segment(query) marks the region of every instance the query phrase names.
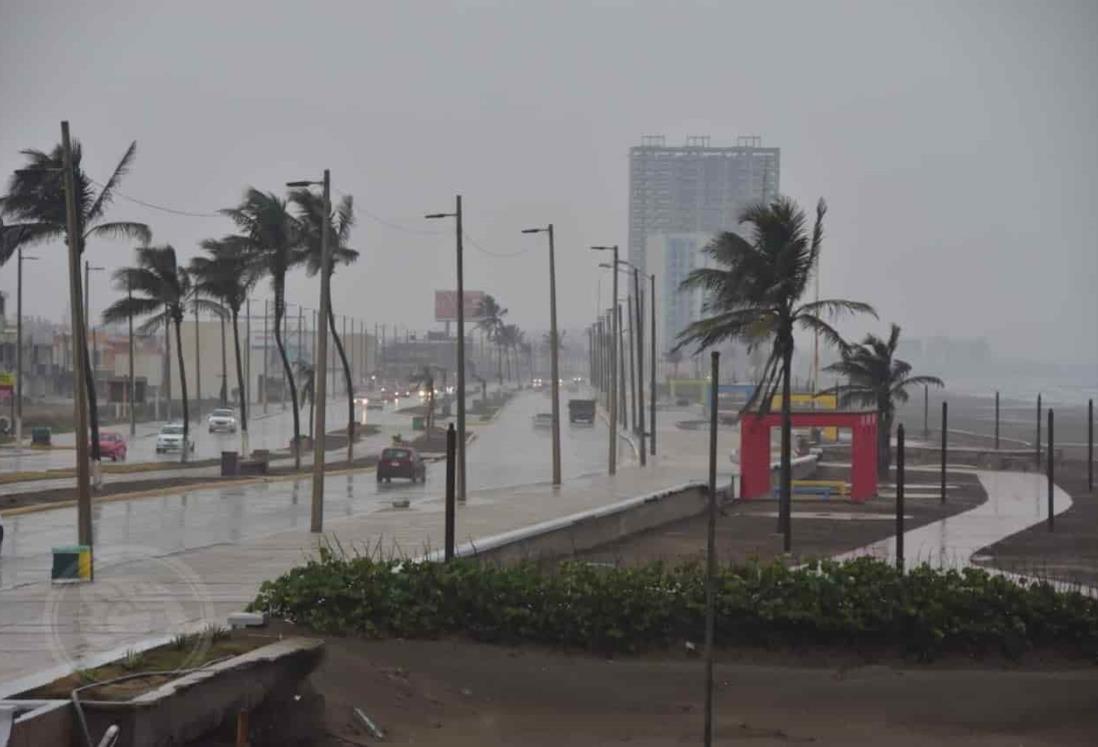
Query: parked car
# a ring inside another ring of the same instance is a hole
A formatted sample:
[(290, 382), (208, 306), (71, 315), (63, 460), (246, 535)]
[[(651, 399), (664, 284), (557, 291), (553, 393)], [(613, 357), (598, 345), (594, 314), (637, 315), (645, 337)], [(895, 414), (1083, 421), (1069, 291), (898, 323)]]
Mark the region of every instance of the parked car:
[(214, 409), (208, 417), (208, 427), (210, 433), (221, 432), (235, 433), (237, 429), (237, 422), (234, 411), (230, 409)]
[(568, 403), (569, 415), (569, 419), (570, 423), (578, 423), (593, 424), (595, 420), (596, 410), (596, 401), (592, 399), (570, 399)]
[[(162, 453), (173, 451), (182, 451), (184, 448), (184, 428), (183, 424), (173, 423), (164, 425), (161, 429), (157, 437), (156, 446), (156, 453)], [(186, 450), (190, 452), (194, 451), (194, 443), (192, 439), (186, 445)]]
[(409, 479), (413, 482), (426, 480), (426, 465), (416, 450), (406, 446), (383, 448), (377, 467), (377, 482), (390, 482), (393, 477)]
[(121, 435), (117, 433), (101, 431), (99, 437), (99, 448), (101, 459), (109, 459), (116, 462), (125, 460), (127, 453), (127, 444)]

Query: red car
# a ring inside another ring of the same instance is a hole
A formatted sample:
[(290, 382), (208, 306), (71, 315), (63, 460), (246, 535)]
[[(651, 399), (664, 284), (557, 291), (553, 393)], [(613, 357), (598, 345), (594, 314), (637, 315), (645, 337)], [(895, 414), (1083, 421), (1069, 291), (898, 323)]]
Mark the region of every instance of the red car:
[(382, 451), (377, 467), (377, 482), (391, 482), (392, 477), (409, 478), (414, 484), (417, 480), (424, 483), (426, 475), (426, 465), (416, 450), (405, 446), (386, 448)]
[(102, 459), (111, 459), (111, 461), (123, 461), (126, 459), (127, 447), (125, 440), (119, 434), (111, 432), (100, 432), (99, 443), (100, 455)]

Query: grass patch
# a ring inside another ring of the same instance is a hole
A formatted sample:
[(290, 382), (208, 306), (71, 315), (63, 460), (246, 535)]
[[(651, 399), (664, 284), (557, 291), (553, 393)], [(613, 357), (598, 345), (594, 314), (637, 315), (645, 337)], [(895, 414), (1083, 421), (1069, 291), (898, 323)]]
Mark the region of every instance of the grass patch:
[[(705, 569), (699, 564), (668, 565), (657, 563), (635, 568), (610, 568), (569, 561), (548, 574), (529, 564), (497, 566), (464, 559), (448, 564), (348, 556), (323, 548), (319, 557), (262, 586), (251, 607), (325, 633), (408, 638), (463, 634), (485, 641), (546, 643), (606, 652), (627, 652), (662, 647), (681, 641), (702, 641), (704, 634)], [(750, 563), (721, 567), (717, 581), (716, 641), (724, 647), (739, 644), (789, 646), (820, 645), (883, 648), (925, 660), (946, 652), (1001, 653), (1014, 659), (1030, 649), (1046, 648), (1098, 660), (1098, 600), (1073, 592), (1060, 592), (1044, 582), (1022, 585), (979, 569), (939, 570), (923, 565), (902, 575), (886, 562), (863, 558), (841, 563), (823, 560), (794, 570), (779, 564)]]
[[(16, 697), (31, 699), (69, 699), (73, 689), (144, 672), (176, 672), (201, 667), (212, 662), (245, 653), (275, 641), (278, 637), (246, 631), (232, 631), (216, 626), (211, 626), (198, 633), (177, 635), (167, 644), (142, 652), (130, 650), (120, 659), (99, 667), (78, 670), (67, 676)], [(81, 691), (81, 698), (88, 700), (127, 700), (154, 689), (178, 676), (173, 674), (151, 674)]]

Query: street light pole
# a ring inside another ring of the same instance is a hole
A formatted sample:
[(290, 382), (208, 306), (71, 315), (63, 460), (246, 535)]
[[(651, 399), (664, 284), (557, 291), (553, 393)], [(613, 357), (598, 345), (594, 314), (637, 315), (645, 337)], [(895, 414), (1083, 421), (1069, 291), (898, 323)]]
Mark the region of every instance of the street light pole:
[(650, 276), (651, 292), (651, 336), (650, 379), (650, 452), (651, 456), (656, 456), (656, 358), (657, 354), (656, 335), (656, 277), (653, 272)]
[[(618, 329), (618, 313), (612, 310), (610, 322), (609, 369), (609, 397), (610, 423), (608, 465), (608, 471), (610, 475), (616, 474), (616, 451), (618, 410), (617, 377), (618, 356), (616, 350), (620, 333)], [(612, 290), (612, 308), (616, 309), (618, 302), (618, 288), (617, 267), (619, 262), (618, 257), (618, 245), (590, 247), (594, 251), (612, 251), (613, 255)]]
[(19, 247), (17, 265), (17, 365), (15, 398), (16, 398), (15, 426), (16, 432), (16, 447), (21, 449), (22, 441), (22, 417), (23, 377), (24, 373), (22, 331), (23, 320), (22, 307), (22, 285), (23, 261), (37, 261), (38, 257), (24, 256), (22, 247)]
[[(131, 439), (135, 436), (136, 430), (136, 418), (134, 406), (135, 386), (135, 374), (134, 357), (135, 353), (133, 325), (133, 316), (132, 311), (128, 316), (129, 379), (129, 410), (130, 432)], [(127, 274), (127, 299), (132, 302), (132, 284)]]
[(457, 497), (459, 501), (466, 501), (466, 398), (464, 314), (463, 249), (463, 220), (462, 197), (459, 193), (455, 199), (455, 213), (438, 213), (425, 215), (425, 219), (455, 218), (456, 228), (456, 272), (457, 294), (457, 445)]
[[(637, 354), (637, 398), (638, 402), (637, 427), (639, 442), (639, 457), (641, 467), (646, 466), (646, 457), (643, 370), (644, 363), (643, 316), (643, 306), (638, 269), (634, 264), (633, 269), (634, 293), (636, 298), (635, 309), (635, 315)], [(632, 319), (631, 325), (635, 323)]]
[[(316, 533), (322, 532), (325, 463), (324, 456), (324, 447), (326, 428), (327, 323), (330, 304), (330, 269), (331, 263), (329, 242), (330, 190), (330, 172), (326, 168), (323, 173), (323, 219), (321, 229), (320, 307), (317, 313), (320, 321), (316, 329), (316, 358), (314, 362), (314, 373), (315, 400), (319, 403), (315, 410), (313, 480), (310, 531)], [(308, 187), (318, 182), (288, 182), (287, 187)], [(299, 329), (302, 316), (303, 312), (299, 316)]]
[(560, 414), (559, 399), (559, 366), (558, 361), (559, 349), (556, 296), (554, 230), (551, 222), (546, 228), (523, 229), (522, 233), (547, 233), (549, 241), (550, 299), (550, 332), (552, 419), (552, 484), (558, 487), (561, 483)]
[(82, 332), (85, 323), (81, 313), (81, 290), (79, 270), (79, 239), (72, 152), (68, 122), (64, 120), (61, 124), (62, 138), (63, 174), (66, 203), (66, 234), (68, 249), (73, 358), (73, 378), (77, 481), (78, 543), (92, 548), (93, 542), (89, 471), (88, 417), (85, 366), (86, 351), (83, 346)]

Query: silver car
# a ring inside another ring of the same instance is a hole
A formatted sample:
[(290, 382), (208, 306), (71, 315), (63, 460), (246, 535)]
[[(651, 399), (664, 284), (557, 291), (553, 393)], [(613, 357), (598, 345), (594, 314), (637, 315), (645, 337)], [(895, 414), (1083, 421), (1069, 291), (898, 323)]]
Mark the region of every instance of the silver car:
[(237, 429), (237, 422), (234, 411), (229, 409), (215, 409), (210, 414), (208, 418), (208, 428), (210, 433), (221, 432), (235, 433)]
[[(156, 443), (156, 453), (165, 453), (171, 451), (182, 451), (184, 448), (184, 427), (182, 424), (172, 423), (163, 426), (158, 435)], [(194, 450), (194, 441), (188, 439), (186, 446), (186, 450), (190, 452)]]

